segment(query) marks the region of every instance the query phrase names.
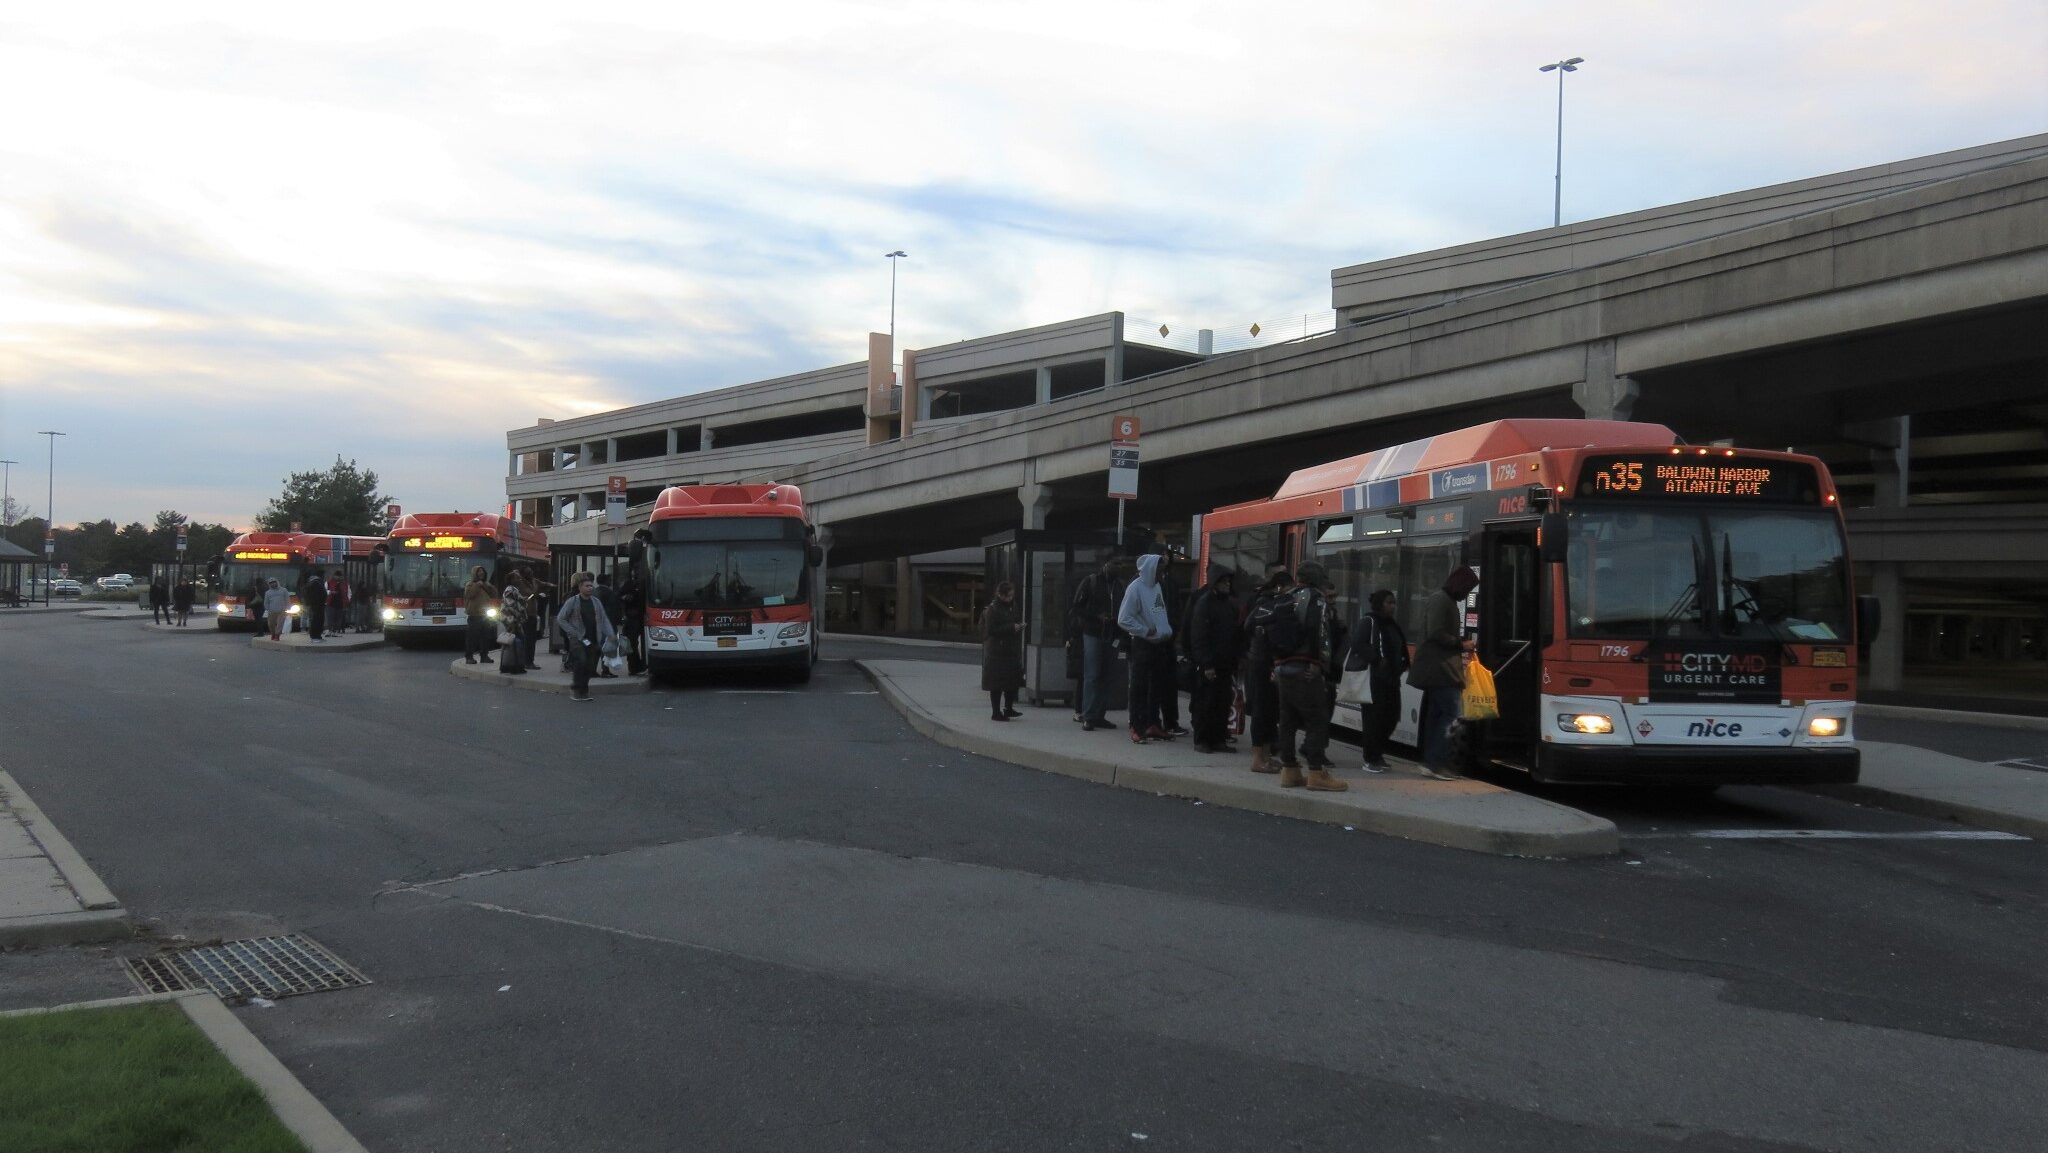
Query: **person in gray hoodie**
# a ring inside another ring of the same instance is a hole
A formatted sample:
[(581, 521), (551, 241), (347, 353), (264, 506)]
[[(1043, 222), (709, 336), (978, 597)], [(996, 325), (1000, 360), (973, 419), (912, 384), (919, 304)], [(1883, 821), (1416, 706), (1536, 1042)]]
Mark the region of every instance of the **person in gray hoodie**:
[(289, 611), (292, 599), (290, 591), (285, 588), (273, 577), (267, 583), (260, 596), (271, 640), (279, 640), (289, 620)]
[(1129, 703), (1130, 735), (1134, 743), (1171, 739), (1160, 726), (1160, 704), (1161, 694), (1178, 692), (1174, 680), (1174, 659), (1173, 630), (1158, 572), (1164, 559), (1155, 553), (1137, 557), (1137, 575), (1124, 592), (1117, 619), (1118, 626), (1131, 638)]

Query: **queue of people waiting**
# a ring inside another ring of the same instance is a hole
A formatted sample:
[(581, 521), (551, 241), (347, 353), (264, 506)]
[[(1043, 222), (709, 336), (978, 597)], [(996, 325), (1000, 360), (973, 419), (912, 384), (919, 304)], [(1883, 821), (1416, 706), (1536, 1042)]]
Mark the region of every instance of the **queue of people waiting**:
[[(1451, 730), (1460, 713), (1472, 641), (1463, 628), (1462, 605), (1480, 580), (1470, 568), (1455, 568), (1425, 604), (1422, 638), (1412, 651), (1396, 615), (1393, 590), (1374, 590), (1356, 623), (1337, 619), (1328, 571), (1318, 562), (1269, 567), (1260, 586), (1240, 599), (1234, 572), (1217, 566), (1176, 620), (1179, 597), (1164, 570), (1163, 555), (1112, 559), (1082, 580), (1070, 601), (1067, 632), (1070, 673), (1080, 684), (1074, 717), (1086, 732), (1116, 729), (1106, 716), (1118, 652), (1128, 654), (1128, 738), (1141, 744), (1192, 735), (1195, 750), (1207, 754), (1238, 752), (1231, 716), (1240, 692), (1251, 744), (1250, 771), (1278, 776), (1280, 786), (1343, 792), (1328, 753), (1331, 716), (1339, 699), (1359, 706), (1363, 720), (1363, 769), (1383, 774), (1388, 743), (1399, 721), (1402, 684), (1421, 690), (1420, 743), (1425, 771), (1437, 779), (1454, 780)], [(991, 693), (992, 720), (1015, 719), (1011, 704), (1022, 673), (1014, 606), (1005, 582), (983, 619), (983, 688)], [(1180, 692), (1189, 693), (1188, 728), (1181, 725)]]
[[(350, 582), (339, 568), (325, 573), (317, 569), (307, 572), (295, 590), (276, 578), (268, 578), (251, 601), (256, 611), (256, 627), (278, 641), (293, 627), (291, 608), (295, 595), (299, 606), (299, 628), (307, 632), (309, 641), (322, 642), (330, 635), (352, 632), (373, 632), (381, 629), (375, 618), (375, 596), (363, 582)], [(152, 587), (152, 603), (156, 596)]]
[[(590, 701), (589, 683), (593, 679), (640, 674), (644, 669), (640, 641), (644, 626), (643, 597), (637, 581), (629, 575), (614, 589), (611, 576), (580, 572), (570, 578), (571, 591), (551, 615), (563, 645), (563, 670), (572, 676), (572, 700)], [(502, 587), (494, 587), (484, 566), (476, 566), (463, 592), (466, 620), (465, 663), (486, 665), (498, 663), (502, 675), (525, 675), (534, 665), (536, 648), (548, 619), (555, 586), (537, 577), (525, 566), (514, 570)], [(493, 650), (503, 651), (503, 661), (493, 662)], [(498, 609), (495, 621), (488, 612), (494, 600)]]

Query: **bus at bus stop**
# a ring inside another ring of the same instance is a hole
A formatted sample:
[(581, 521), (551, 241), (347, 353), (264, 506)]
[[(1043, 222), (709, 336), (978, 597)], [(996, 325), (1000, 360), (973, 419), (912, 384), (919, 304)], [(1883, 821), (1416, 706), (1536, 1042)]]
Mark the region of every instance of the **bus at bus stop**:
[(675, 485), (662, 491), (632, 546), (632, 562), (645, 591), (644, 644), (649, 673), (752, 667), (782, 670), (798, 681), (807, 681), (818, 659), (823, 600), (819, 567), (824, 559), (799, 488), (787, 484)]
[[(1511, 418), (1398, 445), (1296, 472), (1270, 497), (1217, 510), (1202, 519), (1204, 562), (1237, 571), (1239, 588), (1255, 586), (1269, 564), (1318, 560), (1330, 572), (1339, 619), (1352, 625), (1374, 589), (1394, 590), (1397, 616), (1411, 644), (1419, 642), (1423, 605), (1455, 567), (1470, 566), (1481, 582), (1464, 604), (1465, 627), (1497, 685), (1499, 718), (1460, 726), (1459, 758), (1517, 769), (1545, 782), (1684, 785), (1849, 783), (1860, 773), (1852, 729), (1859, 648), (1876, 634), (1876, 602), (1854, 595), (1839, 497), (1822, 461), (1794, 453), (1686, 445), (1666, 426), (1629, 422)], [(1416, 743), (1421, 691), (1404, 685), (1395, 740)], [(1359, 724), (1357, 706), (1340, 705), (1338, 723)]]
[[(476, 567), (482, 566), (493, 589), (502, 588), (511, 573), (524, 566), (538, 574), (547, 572), (549, 557), (545, 531), (491, 512), (404, 513), (392, 526), (383, 542), (384, 558), (379, 580), (379, 619), (385, 637), (403, 646), (435, 638), (461, 639), (469, 622), (462, 594)], [(495, 616), (497, 600), (494, 596), (489, 612)]]
[(308, 572), (338, 568), (350, 573), (350, 580), (369, 560), (381, 537), (312, 534), (296, 532), (247, 532), (234, 538), (225, 552), (208, 563), (208, 576), (215, 591), (214, 610), (218, 630), (254, 628), (262, 595), (268, 581), (274, 578), (292, 594), (290, 613), (296, 617), (301, 612), (297, 594)]

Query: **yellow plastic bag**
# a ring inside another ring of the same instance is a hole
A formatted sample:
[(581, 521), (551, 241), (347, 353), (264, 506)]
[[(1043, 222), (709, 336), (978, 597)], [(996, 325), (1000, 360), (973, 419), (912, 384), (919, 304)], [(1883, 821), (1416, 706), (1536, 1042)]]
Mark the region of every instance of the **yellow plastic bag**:
[(1468, 721), (1489, 720), (1499, 718), (1497, 693), (1492, 673), (1475, 659), (1467, 661), (1465, 672), (1465, 685), (1462, 698), (1462, 718)]

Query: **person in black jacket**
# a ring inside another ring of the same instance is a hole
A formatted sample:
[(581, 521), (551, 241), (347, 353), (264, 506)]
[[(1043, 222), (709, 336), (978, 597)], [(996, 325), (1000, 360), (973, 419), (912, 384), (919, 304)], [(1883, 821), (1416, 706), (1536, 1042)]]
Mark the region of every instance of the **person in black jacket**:
[(1383, 758), (1390, 735), (1398, 723), (1401, 706), (1401, 677), (1411, 665), (1406, 638), (1394, 614), (1395, 592), (1384, 587), (1370, 594), (1367, 613), (1354, 628), (1345, 671), (1370, 671), (1371, 702), (1361, 706), (1364, 768), (1368, 773), (1383, 773), (1388, 768)]
[(1109, 698), (1109, 684), (1115, 670), (1115, 639), (1118, 634), (1116, 619), (1122, 595), (1119, 560), (1112, 558), (1103, 563), (1099, 571), (1084, 578), (1077, 588), (1070, 606), (1070, 628), (1081, 636), (1083, 647), (1082, 678), (1080, 698), (1085, 731), (1115, 728), (1106, 718)]
[(624, 578), (617, 595), (620, 606), (618, 626), (626, 651), (627, 666), (629, 675), (639, 675), (645, 671), (642, 640), (645, 627), (645, 595), (638, 576), (629, 572)]
[(1245, 609), (1244, 626), (1245, 651), (1244, 710), (1252, 731), (1252, 773), (1276, 773), (1280, 771), (1280, 758), (1273, 753), (1280, 739), (1280, 688), (1273, 683), (1273, 648), (1266, 643), (1266, 622), (1294, 589), (1294, 576), (1283, 563), (1268, 566), (1265, 583), (1253, 591), (1251, 604)]
[(1012, 581), (1002, 581), (994, 589), (994, 598), (984, 610), (981, 625), (982, 652), (981, 669), (981, 686), (989, 695), (993, 721), (1006, 722), (1023, 716), (1014, 707), (1017, 692), (1024, 683), (1022, 631)]
[(1209, 583), (1198, 592), (1189, 611), (1186, 632), (1189, 658), (1195, 670), (1190, 706), (1195, 749), (1201, 753), (1232, 752), (1227, 733), (1234, 677), (1240, 648), (1236, 607), (1233, 595), (1234, 578), (1231, 571), (1220, 566), (1211, 566)]

